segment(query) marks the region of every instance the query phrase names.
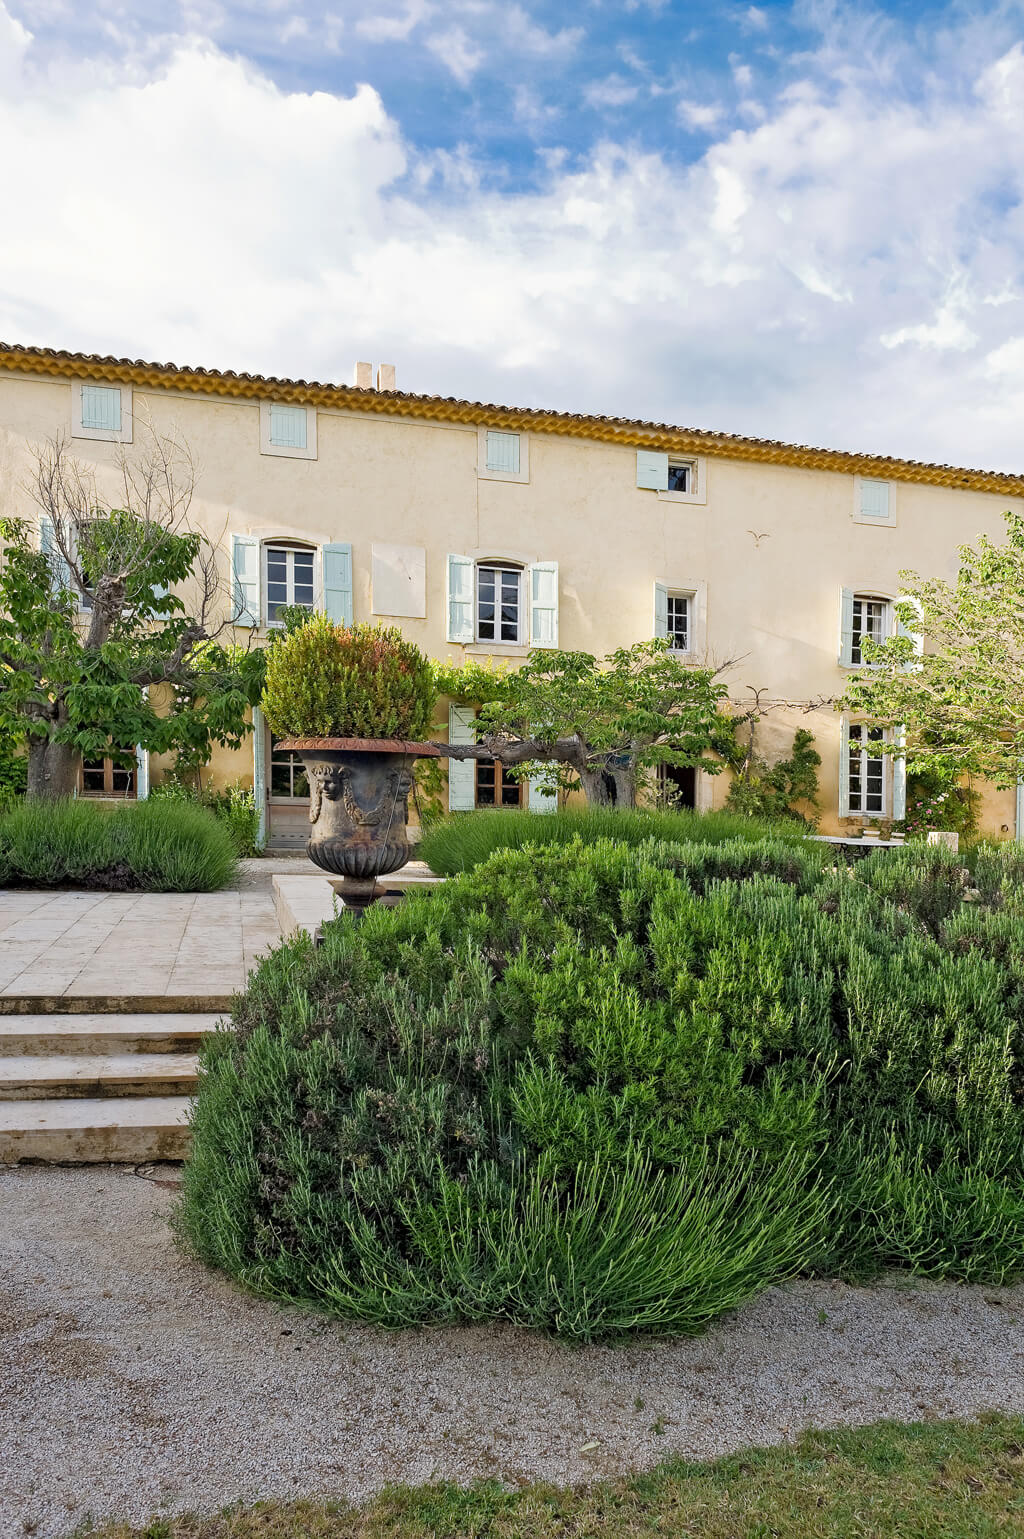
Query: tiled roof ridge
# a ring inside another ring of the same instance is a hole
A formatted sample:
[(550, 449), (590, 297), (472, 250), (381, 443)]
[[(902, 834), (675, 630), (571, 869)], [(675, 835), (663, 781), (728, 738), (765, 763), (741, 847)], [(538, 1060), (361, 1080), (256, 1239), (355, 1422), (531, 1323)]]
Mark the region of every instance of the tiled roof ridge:
[(883, 475), (896, 479), (1024, 495), (1024, 475), (909, 460), (896, 457), (804, 445), (638, 419), (504, 405), (441, 396), (293, 379), (0, 342), (0, 370), (110, 379), (150, 387), (163, 384), (193, 391), (256, 399), (272, 394), (385, 415), (413, 415), (421, 418), (520, 426), (536, 431), (658, 448), (696, 450), (731, 458), (845, 472)]

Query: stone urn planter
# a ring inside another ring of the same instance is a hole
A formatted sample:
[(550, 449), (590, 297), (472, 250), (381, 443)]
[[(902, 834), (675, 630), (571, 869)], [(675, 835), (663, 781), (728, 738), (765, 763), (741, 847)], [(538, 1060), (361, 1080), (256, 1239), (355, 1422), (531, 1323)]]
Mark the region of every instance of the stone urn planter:
[(280, 742), (280, 749), (297, 753), (305, 766), (309, 784), (311, 833), (307, 847), (308, 856), (326, 872), (341, 879), (335, 886), (346, 906), (362, 909), (374, 900), (377, 880), (402, 868), (410, 858), (407, 824), (413, 765), (417, 758), (441, 756), (436, 744), (389, 739), (295, 737)]

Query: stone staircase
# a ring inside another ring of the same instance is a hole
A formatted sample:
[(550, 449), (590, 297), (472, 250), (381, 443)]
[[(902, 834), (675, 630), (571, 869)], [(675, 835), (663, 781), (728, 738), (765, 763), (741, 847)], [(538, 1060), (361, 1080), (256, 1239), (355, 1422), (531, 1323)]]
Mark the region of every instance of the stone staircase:
[(230, 999), (109, 998), (0, 998), (0, 1165), (33, 1160), (74, 1163), (182, 1160), (189, 1149), (188, 1109), (197, 1085), (197, 1054), (202, 1037), (217, 1028), (230, 1006)]

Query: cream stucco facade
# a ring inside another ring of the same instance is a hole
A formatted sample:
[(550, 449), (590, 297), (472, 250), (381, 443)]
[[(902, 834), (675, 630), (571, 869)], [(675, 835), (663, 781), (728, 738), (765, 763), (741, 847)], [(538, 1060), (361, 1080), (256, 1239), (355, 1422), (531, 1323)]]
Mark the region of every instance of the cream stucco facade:
[[(694, 657), (728, 664), (729, 695), (742, 702), (757, 688), (772, 702), (759, 738), (769, 757), (788, 751), (796, 727), (810, 727), (821, 755), (820, 829), (835, 834), (898, 810), (892, 763), (886, 759), (883, 805), (857, 809), (839, 763), (849, 755), (832, 701), (842, 692), (846, 670), (839, 661), (851, 598), (883, 604), (897, 598), (902, 567), (952, 578), (958, 545), (983, 533), (999, 538), (1005, 509), (1024, 512), (1022, 478), (950, 470), (595, 418), (576, 418), (342, 387), (315, 386), (0, 348), (0, 505), (5, 513), (32, 513), (25, 487), (35, 446), (59, 434), (72, 435), (75, 456), (113, 484), (116, 454), (129, 433), (138, 449), (150, 431), (186, 442), (198, 471), (192, 517), (222, 551), (225, 573), (264, 631), (275, 573), (301, 588), (310, 573), (317, 601), (343, 605), (356, 621), (392, 621), (433, 657), (523, 659), (533, 639), (601, 654), (664, 630), (666, 596), (675, 599), (672, 621)], [(519, 572), (517, 642), (482, 637), (487, 571)], [(1014, 795), (989, 791), (982, 816), (989, 834), (1016, 834)], [(248, 749), (216, 753), (210, 771), (216, 779), (252, 781), (255, 761)], [(700, 778), (698, 805), (720, 805), (728, 788), (725, 776)], [(83, 422), (113, 422), (114, 396), (92, 399), (83, 384), (121, 393), (119, 425), (103, 431)], [(665, 455), (680, 468), (677, 491), (657, 486)]]

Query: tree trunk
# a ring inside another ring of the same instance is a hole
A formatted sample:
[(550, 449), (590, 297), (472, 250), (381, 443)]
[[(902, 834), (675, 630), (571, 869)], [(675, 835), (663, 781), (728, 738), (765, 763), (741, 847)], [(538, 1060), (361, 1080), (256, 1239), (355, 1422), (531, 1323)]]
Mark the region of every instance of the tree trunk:
[(28, 755), (27, 798), (33, 800), (52, 800), (73, 795), (77, 786), (78, 774), (81, 760), (78, 752), (72, 745), (49, 741), (31, 743)]

